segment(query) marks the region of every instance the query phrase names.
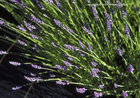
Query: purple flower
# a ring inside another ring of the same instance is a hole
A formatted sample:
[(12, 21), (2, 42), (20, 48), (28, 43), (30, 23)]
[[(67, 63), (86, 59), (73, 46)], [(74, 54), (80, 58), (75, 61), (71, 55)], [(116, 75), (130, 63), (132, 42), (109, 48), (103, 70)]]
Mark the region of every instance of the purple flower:
[(66, 68), (61, 66), (62, 65), (56, 65), (54, 66), (60, 70), (64, 70), (64, 72)]
[(107, 20), (111, 21), (112, 19), (109, 14), (105, 11), (104, 10), (105, 17), (106, 15)]
[(73, 59), (72, 58), (68, 56), (67, 58), (71, 61), (73, 61)]
[(33, 50), (37, 50), (36, 51), (40, 50), (40, 49), (35, 43), (33, 49)]
[(91, 31), (90, 30), (85, 27), (87, 26), (85, 26), (83, 27), (86, 33), (90, 35), (92, 35)]
[(85, 26), (84, 27), (88, 29), (89, 30), (90, 30), (87, 23), (85, 21), (84, 24)]
[(36, 3), (39, 8), (43, 9), (44, 8), (43, 5), (42, 5), (37, 1), (39, 0), (36, 0)]
[(6, 51), (0, 51), (0, 55), (6, 54)]
[(103, 86), (105, 85), (99, 85), (100, 88), (103, 89)]
[(75, 32), (71, 29), (67, 27), (66, 28), (71, 34), (75, 34)]
[(36, 65), (32, 64), (31, 65), (32, 67), (36, 69), (41, 69), (41, 66)]
[(136, 6), (134, 6), (134, 9), (137, 11), (138, 10)]
[(79, 51), (79, 53), (81, 56), (85, 56), (85, 54), (83, 54), (83, 53)]
[(30, 36), (35, 39), (37, 39), (39, 38), (35, 35), (31, 33), (29, 33)]
[(35, 17), (32, 15), (27, 17), (29, 18), (29, 20), (33, 22), (38, 22), (36, 23), (44, 24), (44, 22), (40, 20), (40, 19)]
[(86, 47), (81, 41), (80, 42), (79, 40), (79, 44), (85, 51)]
[(91, 51), (92, 51), (92, 48), (90, 44), (88, 42), (87, 46), (88, 44), (88, 50)]
[(91, 72), (90, 75), (92, 75), (94, 77), (99, 77), (99, 75), (97, 74), (99, 71), (99, 69), (95, 68), (91, 68)]
[(31, 32), (33, 32), (32, 27), (30, 24), (25, 21), (23, 21), (24, 26)]
[(56, 43), (55, 45), (53, 41), (52, 44), (54, 47), (57, 47)]
[(84, 88), (77, 88), (76, 86), (76, 91), (80, 93), (83, 93), (87, 90)]
[(15, 86), (17, 87), (12, 87), (12, 90), (17, 90), (23, 87), (19, 86)]
[(98, 17), (95, 7), (92, 7), (92, 11), (95, 19), (96, 22), (98, 18)]
[(127, 37), (129, 36), (130, 29), (129, 28), (127, 23), (125, 24), (125, 28), (124, 32)]
[(17, 41), (22, 45), (24, 46), (28, 46), (27, 45), (25, 42), (18, 39)]
[(3, 26), (5, 22), (2, 20), (0, 20), (0, 27), (2, 24)]
[(21, 63), (13, 61), (9, 61), (9, 63), (15, 66), (20, 66), (21, 64)]
[(62, 8), (62, 5), (57, 1), (59, 0), (55, 0), (56, 3), (59, 8)]
[(30, 73), (31, 76), (36, 76), (36, 74)]
[(108, 40), (104, 35), (104, 39), (107, 43)]
[(123, 54), (122, 50), (121, 50), (119, 46), (117, 49), (117, 53), (118, 52), (121, 57)]
[(53, 0), (43, 0), (45, 1), (50, 5), (52, 3), (54, 3)]
[(108, 31), (111, 31), (111, 23), (107, 18), (107, 22), (106, 23)]
[(56, 76), (54, 74), (50, 74), (48, 75), (52, 78)]
[(102, 93), (94, 91), (94, 96), (95, 98), (100, 97), (104, 96), (103, 95)]
[(72, 3), (75, 3), (75, 0), (71, 0)]
[(122, 6), (119, 0), (116, 0), (116, 7), (120, 9), (122, 8)]
[(65, 47), (71, 50), (74, 50), (74, 47), (70, 45), (66, 44), (65, 43)]
[(95, 67), (96, 67), (97, 63), (96, 63), (91, 60), (91, 65)]
[(24, 75), (24, 78), (29, 81), (32, 82), (38, 81), (37, 82), (41, 80), (43, 80), (39, 77), (28, 77)]
[(18, 24), (18, 29), (22, 31), (26, 31), (24, 28), (19, 25)]
[(125, 98), (129, 95), (124, 91), (122, 91), (122, 96)]
[(115, 83), (114, 82), (114, 87), (117, 88), (119, 86)]
[(62, 26), (62, 22), (61, 24), (58, 20), (54, 19), (55, 24), (59, 27)]
[(79, 67), (75, 65), (75, 68), (78, 69), (79, 69)]
[(62, 62), (67, 66), (72, 66), (71, 63), (64, 61)]
[(130, 64), (128, 68), (127, 67), (128, 72), (133, 72), (134, 70), (133, 66)]
[(127, 9), (126, 12), (122, 11), (122, 14), (125, 19), (127, 14), (128, 14)]
[(56, 81), (56, 84), (65, 85), (69, 85), (69, 81), (67, 82), (68, 81), (64, 81), (58, 80), (60, 81)]
[(20, 9), (26, 8), (25, 7), (26, 5), (22, 3), (19, 4)]
[(10, 0), (15, 3), (19, 3), (18, 0)]

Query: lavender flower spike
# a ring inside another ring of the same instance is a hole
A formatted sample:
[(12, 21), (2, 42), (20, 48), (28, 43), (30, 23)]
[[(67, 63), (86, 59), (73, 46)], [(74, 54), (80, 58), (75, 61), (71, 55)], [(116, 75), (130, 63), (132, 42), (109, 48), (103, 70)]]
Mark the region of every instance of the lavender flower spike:
[(26, 31), (24, 28), (19, 25), (18, 24), (18, 29), (22, 31)]
[(86, 48), (82, 42), (80, 40), (79, 42), (80, 46), (85, 50)]
[(96, 21), (97, 21), (98, 17), (97, 13), (94, 6), (93, 8), (92, 6), (92, 10), (95, 20)]
[(107, 18), (107, 22), (106, 23), (108, 31), (111, 31), (111, 23)]
[(15, 86), (17, 87), (12, 87), (12, 90), (17, 90), (23, 87), (19, 86)]
[(62, 8), (62, 5), (57, 1), (59, 0), (55, 0), (56, 3), (59, 8)]
[(84, 88), (77, 88), (76, 86), (76, 91), (80, 93), (83, 93), (87, 90)]
[(119, 86), (115, 83), (114, 82), (114, 87), (117, 88)]
[(103, 86), (105, 85), (99, 85), (100, 88), (103, 89)]
[(86, 44), (88, 45), (88, 50), (91, 51), (92, 51), (92, 48), (90, 44)]
[(138, 10), (136, 6), (134, 6), (134, 9), (137, 11)]
[(32, 64), (31, 65), (32, 67), (36, 69), (41, 69), (41, 66), (36, 65)]
[(54, 47), (57, 47), (56, 43), (55, 45), (53, 41), (52, 44)]
[(128, 72), (133, 72), (134, 70), (133, 66), (130, 64), (128, 68), (127, 67)]
[(90, 75), (92, 75), (94, 77), (98, 77), (99, 79), (99, 75), (96, 73), (99, 72), (99, 69), (95, 68), (91, 68), (91, 72)]
[(122, 6), (119, 0), (116, 0), (116, 7), (120, 9), (122, 8)]
[(130, 29), (129, 28), (127, 23), (125, 24), (125, 28), (124, 32), (127, 37), (129, 36)]
[(117, 49), (117, 53), (118, 52), (121, 57), (123, 54), (122, 50), (121, 50), (119, 46)]
[(104, 95), (102, 93), (94, 91), (94, 96), (95, 98), (102, 97)]
[(64, 61), (62, 62), (67, 66), (72, 66), (71, 63)]
[(105, 10), (104, 13), (106, 17), (109, 21), (113, 19), (111, 17)]
[(97, 63), (96, 63), (91, 60), (91, 65), (95, 67), (96, 67)]
[(15, 66), (20, 66), (21, 64), (21, 63), (13, 61), (9, 61), (9, 63)]
[(17, 41), (24, 46), (26, 46), (28, 45), (24, 42), (18, 39)]
[(62, 22), (61, 24), (58, 20), (54, 19), (55, 24), (59, 27), (62, 26)]
[(129, 95), (124, 91), (122, 91), (122, 96), (125, 98)]

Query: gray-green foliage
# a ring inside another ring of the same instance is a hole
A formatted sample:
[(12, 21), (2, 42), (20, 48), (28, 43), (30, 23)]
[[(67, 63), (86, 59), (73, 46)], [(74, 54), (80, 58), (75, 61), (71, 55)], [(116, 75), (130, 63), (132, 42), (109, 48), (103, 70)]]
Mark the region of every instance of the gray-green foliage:
[[(12, 33), (2, 28), (4, 30), (9, 34), (14, 36), (27, 43), (26, 47), (21, 46), (18, 42), (11, 38), (7, 39), (1, 36), (0, 37), (2, 41), (6, 41), (11, 43), (16, 42), (14, 46), (20, 49), (27, 51), (27, 54), (23, 53), (8, 53), (23, 56), (30, 59), (37, 61), (41, 65), (47, 65), (51, 68), (55, 68), (55, 65), (60, 65), (67, 68), (65, 71), (59, 70), (48, 70), (44, 68), (44, 73), (57, 72), (66, 76), (58, 77), (50, 79), (42, 80), (45, 81), (69, 80), (71, 84), (75, 84), (80, 85), (84, 87), (88, 90), (93, 90), (101, 92), (106, 95), (112, 95), (121, 96), (121, 91), (123, 90), (127, 92), (129, 96), (128, 97), (132, 94), (136, 94), (138, 97), (138, 92), (140, 89), (140, 63), (139, 59), (140, 43), (140, 25), (140, 21), (139, 17), (140, 15), (139, 11), (134, 11), (134, 5), (138, 7), (140, 3), (135, 0), (122, 0), (119, 2), (126, 4), (122, 9), (117, 9), (116, 6), (110, 5), (105, 6), (102, 4), (107, 4), (105, 0), (101, 0), (91, 1), (88, 5), (85, 0), (74, 0), (77, 2), (73, 3), (69, 0), (64, 0), (58, 1), (62, 4), (62, 8), (57, 7), (56, 3), (49, 4), (44, 0), (39, 0), (39, 3), (44, 6), (42, 9), (29, 0), (20, 0), (25, 4), (25, 8), (21, 9), (19, 7), (19, 3), (15, 4), (12, 2), (0, 1), (0, 5), (10, 12), (17, 21), (24, 29), (23, 20), (32, 25), (36, 26), (37, 29), (32, 34), (36, 35), (43, 40), (38, 39), (34, 39), (30, 37), (29, 33), (31, 33), (26, 27), (26, 32), (19, 30), (16, 25), (5, 20), (4, 21), (10, 25), (5, 27), (15, 32), (16, 33)], [(112, 30), (109, 32), (106, 27), (106, 18), (104, 14), (104, 10), (113, 18)], [(98, 72), (99, 78), (90, 76), (91, 68), (95, 68), (91, 64), (91, 59), (99, 65), (95, 66), (101, 71)], [(54, 19), (58, 20), (60, 22), (65, 26), (73, 30), (76, 34), (72, 34), (65, 28), (59, 27), (55, 24)], [(28, 19), (27, 15), (31, 16), (32, 15), (36, 17), (41, 19), (45, 24), (40, 24), (36, 22), (33, 22)], [(101, 4), (100, 6), (96, 6), (96, 10), (98, 15), (98, 19), (99, 20), (95, 21), (92, 11), (92, 4)], [(85, 22), (87, 23), (91, 31), (92, 35), (89, 35), (85, 32), (83, 27)], [(73, 51), (66, 48), (63, 44), (68, 44), (74, 46), (79, 47), (79, 50), (75, 50)], [(126, 37), (124, 33), (125, 25), (127, 23), (130, 29), (130, 36)], [(127, 71), (129, 64), (132, 64), (134, 68), (134, 72), (131, 73)], [(42, 49), (35, 52), (31, 49), (33, 48), (35, 43)], [(117, 52), (117, 47), (121, 47), (123, 52), (123, 56), (119, 56)], [(120, 11), (124, 10), (125, 11), (127, 8), (128, 14), (125, 19)], [(74, 61), (69, 61), (66, 56), (61, 55), (62, 52), (71, 57)], [(81, 48), (78, 41), (80, 41), (86, 46), (85, 50)], [(62, 61), (66, 61), (71, 62), (72, 66), (66, 66)], [(88, 51), (87, 42), (91, 45), (92, 51)], [(121, 86), (117, 88), (114, 87), (114, 82)], [(56, 48), (50, 43), (54, 42), (58, 47)], [(78, 52), (79, 51), (85, 54), (85, 56), (81, 56)], [(110, 8), (112, 8), (115, 12), (115, 14), (111, 13)], [(99, 85), (104, 85), (103, 89), (99, 89)], [(75, 69), (74, 65), (78, 65), (79, 69)], [(104, 35), (109, 41), (104, 41)], [(111, 4), (115, 4), (115, 0), (109, 3)], [(52, 64), (48, 64), (48, 60), (54, 63)], [(47, 17), (43, 16), (45, 13)], [(120, 74), (124, 72), (124, 75)]]

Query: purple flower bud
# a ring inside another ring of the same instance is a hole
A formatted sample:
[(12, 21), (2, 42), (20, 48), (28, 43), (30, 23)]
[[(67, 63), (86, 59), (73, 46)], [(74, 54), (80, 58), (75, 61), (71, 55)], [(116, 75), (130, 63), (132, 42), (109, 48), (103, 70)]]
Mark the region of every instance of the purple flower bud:
[(73, 61), (73, 59), (72, 58), (68, 56), (67, 58), (71, 61)]
[(56, 44), (55, 45), (53, 41), (52, 44), (54, 47), (58, 47)]
[(40, 50), (40, 49), (35, 43), (33, 49), (33, 50), (37, 50), (36, 51)]
[(112, 19), (109, 14), (105, 11), (104, 10), (105, 17), (106, 15), (107, 20), (111, 21)]
[(114, 82), (114, 87), (117, 88), (119, 86), (115, 83)]
[(56, 81), (56, 84), (65, 85), (66, 85), (66, 83), (68, 82), (64, 81), (58, 80), (60, 81)]
[(32, 27), (31, 29), (32, 26), (28, 23), (25, 21), (23, 21), (24, 26), (31, 32), (33, 32)]
[(133, 66), (130, 64), (128, 68), (127, 67), (128, 72), (133, 72), (134, 70)]
[(54, 3), (53, 0), (43, 0), (45, 1), (50, 5), (52, 3)]
[(42, 15), (45, 17), (47, 17), (47, 15), (45, 14)]
[(67, 66), (72, 66), (71, 63), (64, 61), (62, 62)]
[(21, 3), (19, 5), (20, 9), (23, 9), (27, 6), (25, 4)]
[(92, 7), (92, 11), (95, 19), (96, 22), (98, 18), (98, 17), (95, 7)]
[(48, 75), (52, 78), (56, 76), (54, 74), (50, 74)]
[(74, 50), (74, 47), (70, 45), (66, 44), (65, 43), (65, 47), (71, 50)]
[(116, 0), (116, 7), (120, 9), (122, 8), (122, 6), (119, 0)]
[(63, 67), (59, 65), (56, 65), (54, 66), (60, 70), (63, 70)]
[(135, 5), (134, 8), (137, 12), (138, 10), (136, 6)]
[(0, 26), (4, 25), (5, 22), (2, 20), (0, 20)]
[(55, 1), (56, 3), (59, 8), (62, 8), (62, 5), (56, 0)]
[(85, 56), (85, 54), (83, 54), (83, 53), (79, 51), (79, 53), (81, 56)]
[(15, 3), (19, 3), (18, 0), (10, 0)]
[(125, 28), (124, 32), (127, 37), (129, 36), (130, 29), (129, 28), (126, 22), (125, 27)]
[(86, 47), (81, 41), (80, 42), (79, 40), (79, 44), (85, 51)]
[(122, 91), (122, 96), (125, 98), (129, 95), (124, 91)]
[(96, 98), (104, 96), (102, 95), (104, 94), (94, 91), (94, 97)]
[(41, 66), (31, 64), (32, 67), (36, 69), (41, 69)]
[(94, 77), (99, 77), (99, 75), (97, 74), (99, 71), (99, 69), (95, 68), (91, 68), (91, 72), (90, 75), (92, 75)]
[(97, 63), (96, 63), (91, 60), (91, 65), (95, 67), (96, 67)]
[(75, 0), (71, 0), (72, 3), (75, 3)]
[(21, 63), (13, 61), (9, 61), (9, 63), (15, 66), (20, 66), (21, 64)]
[(76, 86), (76, 91), (80, 93), (83, 93), (87, 90), (84, 88), (77, 88)]
[(67, 27), (66, 28), (71, 34), (75, 34), (75, 32), (71, 29)]
[(75, 65), (75, 68), (78, 69), (79, 69), (79, 67)]
[(39, 77), (28, 77), (24, 75), (24, 78), (29, 81), (32, 82), (38, 81), (37, 82), (40, 80), (43, 80)]
[(26, 31), (24, 28), (19, 25), (18, 24), (18, 29), (22, 31)]
[(122, 50), (121, 50), (119, 46), (117, 49), (117, 53), (118, 52), (121, 57), (123, 54)]
[(15, 86), (17, 87), (12, 87), (12, 90), (17, 90), (23, 87), (19, 86)]
[(39, 0), (36, 0), (36, 3), (39, 8), (43, 9), (44, 8), (43, 5), (42, 5), (37, 1)]
[(99, 85), (100, 88), (103, 89), (103, 86), (105, 85)]
[(6, 51), (0, 51), (0, 55), (6, 54)]
[(91, 51), (92, 51), (92, 48), (90, 44), (86, 44), (88, 45), (88, 50)]
[(108, 40), (104, 35), (104, 39), (107, 43)]
[(126, 12), (122, 11), (122, 14), (125, 19), (127, 14), (128, 14), (127, 9)]
[(25, 42), (18, 39), (17, 41), (22, 45), (24, 46), (28, 46), (27, 45)]
[(60, 27), (61, 25), (62, 27), (62, 23), (61, 23), (55, 19), (54, 20), (55, 24)]
[(83, 27), (87, 34), (92, 35), (91, 31), (84, 26), (85, 27)]
[(39, 38), (35, 35), (31, 33), (29, 33), (30, 36), (35, 39), (37, 39)]
[(31, 76), (36, 76), (36, 74), (30, 73)]
[(107, 22), (106, 23), (108, 31), (111, 31), (111, 23), (107, 18)]

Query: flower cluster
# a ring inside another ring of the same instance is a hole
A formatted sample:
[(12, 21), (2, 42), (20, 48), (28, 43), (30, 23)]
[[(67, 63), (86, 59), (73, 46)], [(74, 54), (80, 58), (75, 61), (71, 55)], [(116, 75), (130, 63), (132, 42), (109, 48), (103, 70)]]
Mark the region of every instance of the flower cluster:
[(20, 66), (21, 64), (21, 63), (13, 61), (9, 61), (9, 63), (15, 66)]
[(76, 91), (80, 93), (83, 93), (87, 90), (84, 88), (77, 88), (76, 86)]
[(24, 78), (31, 82), (37, 82), (43, 80), (39, 77), (29, 77), (24, 75)]

